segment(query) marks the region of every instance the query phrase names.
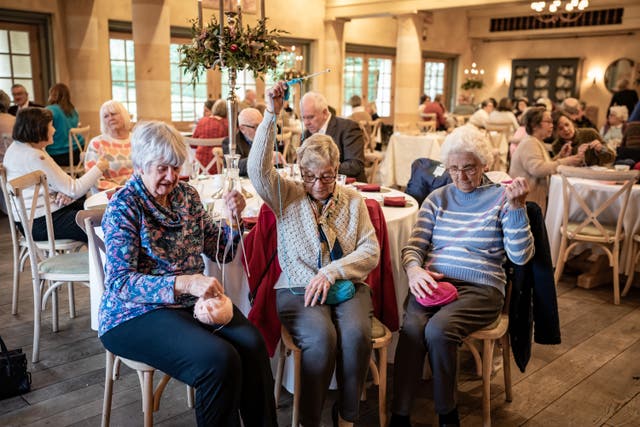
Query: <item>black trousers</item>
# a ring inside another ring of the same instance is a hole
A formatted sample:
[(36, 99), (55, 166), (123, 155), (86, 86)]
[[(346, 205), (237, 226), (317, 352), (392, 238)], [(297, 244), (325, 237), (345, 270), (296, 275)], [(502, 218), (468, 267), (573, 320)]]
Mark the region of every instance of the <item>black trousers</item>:
[(276, 426), (277, 422), (273, 391), (274, 385), (267, 352), (263, 338), (257, 330), (234, 305), (234, 316), (230, 323), (216, 331), (216, 327), (200, 323), (193, 316), (193, 308), (163, 308), (155, 310), (120, 324), (103, 335), (101, 340), (105, 348), (117, 355), (146, 363), (183, 382), (196, 388), (196, 415), (198, 426), (240, 427), (239, 411), (245, 427)]
[[(75, 220), (77, 212), (83, 209), (85, 198), (84, 196), (72, 203), (52, 213), (52, 218), (54, 233), (56, 239), (70, 239), (87, 243), (88, 239), (86, 233), (78, 226)], [(35, 241), (44, 241), (48, 240), (45, 215), (34, 219), (32, 227), (32, 235)], [(15, 223), (24, 235), (24, 230), (20, 222)]]

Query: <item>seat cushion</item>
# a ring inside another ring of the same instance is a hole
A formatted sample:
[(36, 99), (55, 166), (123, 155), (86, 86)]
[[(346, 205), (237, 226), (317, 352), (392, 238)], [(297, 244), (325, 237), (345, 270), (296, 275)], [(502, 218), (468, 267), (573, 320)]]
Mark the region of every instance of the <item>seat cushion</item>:
[(386, 332), (385, 328), (381, 322), (375, 317), (373, 317), (372, 322), (372, 333), (371, 338), (374, 339), (381, 338), (385, 336)]
[(87, 252), (82, 252), (80, 253), (74, 253), (59, 255), (46, 259), (39, 263), (39, 268), (42, 273), (51, 274), (89, 274), (89, 260)]
[[(584, 235), (592, 237), (603, 237), (601, 231), (596, 227), (592, 225), (588, 225), (579, 230), (578, 235)], [(604, 225), (603, 223), (603, 227), (609, 234), (610, 238), (615, 237), (616, 228), (614, 226)], [(569, 232), (574, 233), (580, 224), (579, 223), (569, 222), (567, 228)]]

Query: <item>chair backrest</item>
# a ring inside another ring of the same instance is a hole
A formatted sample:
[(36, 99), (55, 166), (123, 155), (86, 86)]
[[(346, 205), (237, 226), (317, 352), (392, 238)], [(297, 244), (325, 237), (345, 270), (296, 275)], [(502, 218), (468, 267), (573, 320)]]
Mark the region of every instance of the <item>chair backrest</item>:
[[(564, 166), (558, 166), (558, 172), (562, 177), (564, 206), (563, 215), (563, 231), (569, 238), (573, 238), (576, 234), (588, 232), (591, 236), (597, 233), (606, 243), (621, 239), (623, 219), (625, 214), (633, 185), (640, 175), (640, 171), (597, 171), (587, 168)], [(598, 206), (593, 206), (579, 192), (570, 178), (577, 178), (608, 182), (618, 182), (622, 184), (615, 193), (602, 203), (598, 200)], [(570, 203), (574, 199), (586, 217), (577, 226), (569, 232), (568, 228), (570, 213)], [(617, 213), (617, 221), (613, 224), (606, 224), (599, 216), (619, 200), (622, 206)], [(614, 234), (604, 226), (615, 226)]]
[[(74, 178), (79, 175), (81, 175), (84, 170), (84, 158), (87, 147), (89, 143), (90, 126), (83, 126), (85, 127), (71, 128), (69, 131), (69, 172), (73, 179)], [(73, 154), (75, 150), (80, 150), (79, 162), (76, 165), (73, 160)], [(82, 137), (83, 141), (79, 138)]]
[(502, 160), (500, 154), (501, 147), (503, 146), (507, 149), (509, 140), (511, 135), (511, 126), (508, 124), (494, 124), (488, 123), (484, 125), (487, 132), (487, 135), (492, 146), (494, 154), (494, 160), (489, 170), (504, 170), (507, 166), (502, 164)]
[(190, 151), (192, 147), (211, 147), (212, 153), (213, 155), (210, 161), (207, 165), (203, 165), (197, 158), (193, 152), (190, 158), (191, 161), (197, 170), (197, 174), (208, 174), (213, 165), (216, 164), (218, 173), (222, 171), (223, 160), (222, 147), (223, 138), (199, 138), (185, 137), (184, 141)]
[[(16, 220), (19, 220), (23, 228), (23, 232), (27, 245), (29, 253), (33, 278), (38, 276), (38, 265), (41, 253), (36, 245), (32, 235), (32, 230), (36, 209), (40, 200), (43, 200), (46, 221), (47, 235), (48, 236), (47, 247), (48, 256), (52, 256), (56, 254), (53, 224), (50, 206), (50, 201), (46, 174), (42, 171), (35, 171), (9, 181), (8, 186), (9, 197), (18, 214)], [(24, 191), (31, 188), (33, 189), (33, 196), (30, 207), (26, 207), (24, 196)]]
[(97, 229), (101, 227), (101, 224), (105, 211), (104, 209), (80, 210), (76, 215), (76, 222), (79, 227), (84, 230), (88, 238), (88, 252), (90, 264), (94, 265), (98, 280), (101, 289), (100, 296), (104, 290), (104, 267), (101, 254), (106, 254), (106, 250), (103, 238), (97, 233)]
[(467, 123), (469, 120), (471, 116), (472, 115), (454, 114), (453, 113), (453, 118), (454, 118), (456, 122), (456, 126), (461, 126)]
[(10, 198), (6, 173), (6, 170), (0, 162), (0, 184), (3, 198), (5, 202), (6, 206), (12, 240), (14, 247), (17, 247), (19, 240), (19, 236), (17, 228), (16, 228), (13, 204)]
[(283, 150), (283, 155), (288, 163), (291, 163), (295, 158), (295, 151), (291, 145), (293, 133), (290, 131), (283, 131), (283, 132), (276, 135), (276, 140), (278, 141), (278, 145), (282, 144), (284, 145)]

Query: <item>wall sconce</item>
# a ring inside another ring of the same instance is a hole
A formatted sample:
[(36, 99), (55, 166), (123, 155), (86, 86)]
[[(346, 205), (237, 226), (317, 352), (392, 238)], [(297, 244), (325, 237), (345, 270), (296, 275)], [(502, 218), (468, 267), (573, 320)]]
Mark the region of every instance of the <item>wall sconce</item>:
[(602, 74), (600, 70), (595, 68), (588, 71), (587, 75), (587, 79), (591, 81), (592, 82), (592, 86), (596, 86), (597, 84), (597, 80), (601, 78)]
[(498, 71), (497, 75), (497, 79), (499, 83), (500, 83), (504, 86), (508, 86), (510, 81), (510, 70), (507, 68), (500, 68)]

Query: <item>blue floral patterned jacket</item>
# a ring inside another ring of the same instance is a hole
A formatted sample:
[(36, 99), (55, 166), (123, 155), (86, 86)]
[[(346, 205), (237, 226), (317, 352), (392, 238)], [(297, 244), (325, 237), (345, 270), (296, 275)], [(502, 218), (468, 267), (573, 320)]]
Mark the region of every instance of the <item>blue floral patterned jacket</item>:
[(106, 256), (105, 290), (102, 298), (99, 315), (99, 336), (121, 323), (155, 309), (177, 304), (189, 305), (189, 298), (176, 300), (174, 290), (175, 276), (204, 272), (204, 262), (201, 254), (228, 263), (236, 252), (241, 230), (233, 231), (233, 250), (225, 252), (230, 230), (229, 226), (218, 227), (203, 207), (199, 195), (193, 187), (181, 182), (169, 195), (170, 209), (159, 205), (146, 189), (140, 177), (135, 173), (121, 190), (117, 192), (109, 202), (102, 224), (105, 236)]

